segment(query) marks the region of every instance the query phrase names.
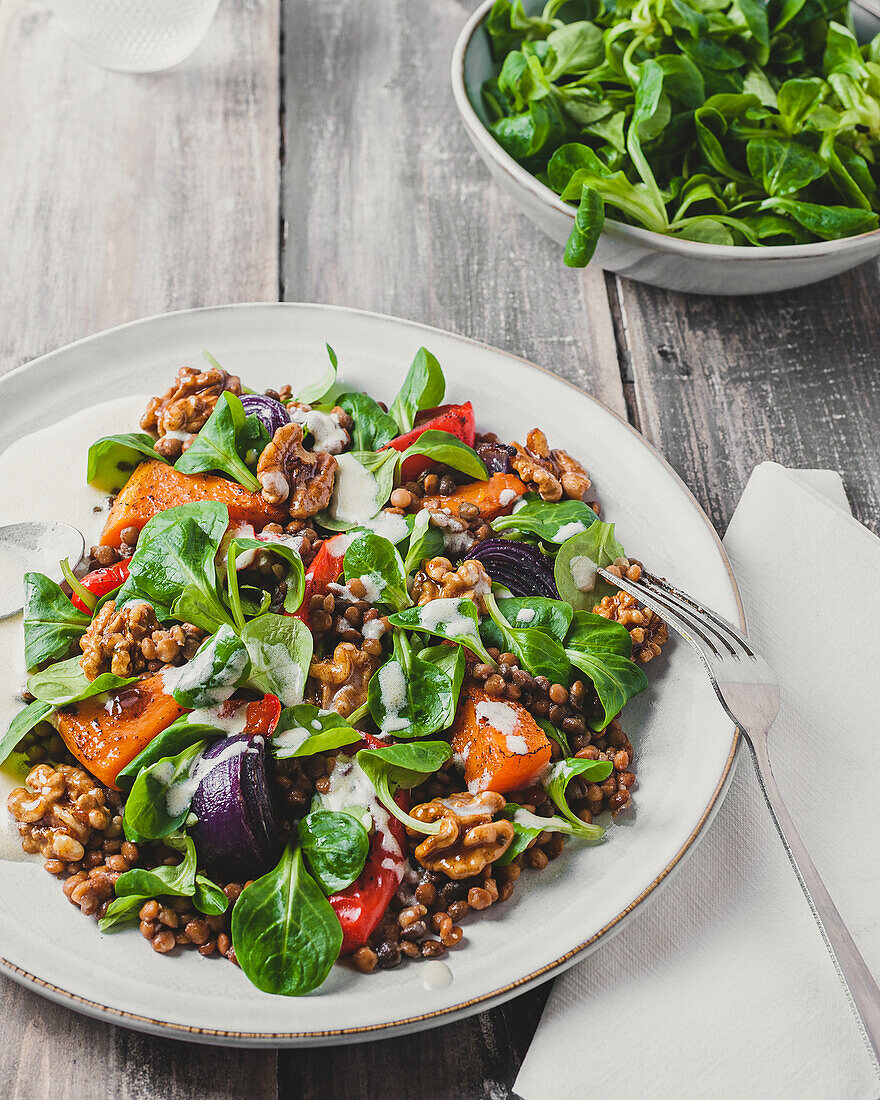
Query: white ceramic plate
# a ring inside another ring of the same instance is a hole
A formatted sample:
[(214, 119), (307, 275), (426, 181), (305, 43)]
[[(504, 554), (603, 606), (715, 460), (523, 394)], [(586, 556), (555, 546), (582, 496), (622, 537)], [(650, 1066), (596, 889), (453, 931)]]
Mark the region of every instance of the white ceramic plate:
[[(582, 958), (635, 914), (686, 855), (721, 801), (738, 741), (691, 649), (679, 642), (649, 667), (651, 687), (626, 710), (625, 726), (638, 752), (636, 814), (609, 830), (607, 842), (593, 849), (571, 844), (544, 872), (524, 874), (511, 901), (465, 923), (466, 943), (447, 958), (455, 980), (447, 988), (427, 990), (418, 962), (366, 977), (336, 966), (322, 989), (305, 998), (289, 1000), (260, 993), (229, 963), (189, 953), (167, 958), (152, 952), (135, 930), (103, 936), (66, 901), (58, 883), (37, 864), (0, 862), (0, 962), (10, 976), (75, 1009), (136, 1028), (208, 1042), (277, 1045), (351, 1042), (430, 1027), (495, 1005)], [(176, 313), (138, 322), (74, 343), (0, 379), (0, 404), (4, 411), (4, 444), (111, 397), (164, 390), (180, 364), (198, 362), (203, 347), (255, 388), (314, 380), (325, 367), (324, 341), (336, 347), (345, 379), (381, 398), (391, 398), (418, 346), (425, 344), (444, 365), (450, 400), (473, 400), (479, 428), (519, 440), (536, 423), (558, 444), (583, 459), (624, 546), (734, 621), (741, 618), (737, 594), (720, 544), (706, 517), (680, 479), (632, 428), (593, 399), (521, 359), (450, 334), (387, 317), (316, 305), (260, 304)], [(56, 476), (73, 489), (84, 476), (86, 454), (57, 455)], [(106, 424), (106, 432), (133, 430), (134, 424)]]

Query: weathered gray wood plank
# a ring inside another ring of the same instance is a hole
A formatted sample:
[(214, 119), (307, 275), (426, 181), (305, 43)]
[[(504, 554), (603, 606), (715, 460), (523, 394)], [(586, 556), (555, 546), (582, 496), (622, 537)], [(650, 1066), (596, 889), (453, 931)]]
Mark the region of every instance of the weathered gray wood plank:
[[(278, 204), (278, 0), (226, 0), (199, 52), (176, 71), (145, 77), (110, 74), (91, 65), (62, 36), (45, 3), (37, 0), (7, 0), (0, 9), (0, 248), (0, 372), (93, 331), (156, 312), (239, 299), (275, 299), (277, 292)], [(128, 1100), (251, 1097), (267, 1100), (276, 1096), (277, 1060), (273, 1051), (224, 1050), (142, 1035), (80, 1016), (0, 977), (0, 1094), (15, 1100), (89, 1100), (113, 1096)]]
[(81, 1017), (4, 978), (0, 984), (0, 1079), (5, 1100), (109, 1100), (238, 1100), (243, 1097), (259, 1100), (275, 1100), (277, 1075), (275, 1051), (227, 1050), (146, 1035)]
[(476, 4), (475, 0), (438, 0), (429, 4), (398, 0), (301, 0), (283, 7), (286, 152), (282, 178), (282, 213), (287, 228), (281, 270), (283, 299), (328, 302), (389, 313), (450, 329), (521, 354), (574, 382), (622, 413), (624, 405), (604, 277), (597, 268), (584, 275), (562, 267), (559, 248), (540, 235), (499, 191), (469, 145), (452, 99), (449, 72), (453, 41)]
[[(477, 0), (433, 0), (430, 4), (399, 0), (300, 0), (283, 6), (286, 158), (282, 169), (282, 215), (286, 229), (281, 258), (281, 286), (283, 299), (328, 302), (390, 313), (450, 329), (518, 353), (569, 379), (624, 414), (625, 407), (604, 274), (597, 269), (584, 275), (563, 268), (559, 249), (544, 238), (498, 191), (469, 145), (452, 100), (448, 73), (453, 43)], [(335, 1050), (282, 1053), (280, 1095), (313, 1098), (329, 1095), (372, 1097), (500, 1098), (508, 1094), (548, 993), (546, 985), (495, 1011), (429, 1033)]]
[(856, 516), (874, 530), (880, 529), (880, 450), (877, 445), (877, 426), (880, 421), (880, 266), (871, 263), (837, 279), (786, 293), (752, 298), (712, 298), (678, 295), (626, 281), (620, 282), (620, 298), (642, 429), (685, 479), (722, 533), (754, 465), (768, 459), (796, 467), (827, 467), (841, 472)]
[(64, 37), (45, 0), (7, 0), (0, 9), (0, 295), (0, 370), (8, 369), (74, 339), (138, 317), (169, 310), (241, 300), (277, 298), (278, 181), (278, 0), (225, 0), (201, 48), (177, 70), (138, 77), (108, 72), (93, 65)]
[(284, 1100), (325, 1100), (328, 1096), (370, 1100), (498, 1100), (510, 1096), (513, 1083), (527, 1051), (550, 990), (548, 983), (494, 1010), (435, 1030), (335, 1050), (328, 1056), (327, 1050), (282, 1053), (279, 1068), (279, 1096)]

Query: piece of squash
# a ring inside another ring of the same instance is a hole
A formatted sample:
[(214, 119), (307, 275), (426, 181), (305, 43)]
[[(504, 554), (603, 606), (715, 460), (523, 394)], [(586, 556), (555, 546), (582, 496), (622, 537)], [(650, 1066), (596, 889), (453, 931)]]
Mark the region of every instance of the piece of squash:
[(492, 696), (477, 687), (469, 687), (459, 707), (452, 729), (452, 748), (464, 762), (466, 784), (472, 793), (488, 790), (503, 793), (527, 787), (551, 760), (551, 744), (543, 731), (525, 707), (518, 702)]
[(268, 523), (283, 523), (288, 517), (284, 506), (268, 504), (259, 493), (251, 492), (235, 482), (209, 474), (185, 474), (159, 461), (146, 461), (139, 465), (113, 503), (100, 540), (102, 545), (118, 547), (121, 542), (121, 532), (127, 527), (142, 529), (153, 516), (168, 508), (196, 501), (217, 501), (227, 505), (231, 522), (245, 521), (260, 529)]
[(515, 501), (527, 491), (525, 484), (514, 474), (494, 474), (489, 479), (464, 484), (460, 486), (450, 495), (432, 496), (424, 497), (421, 506), (436, 511), (447, 508), (453, 516), (459, 517), (461, 504), (475, 504), (480, 510), (481, 518), (488, 521), (510, 512)]
[(186, 711), (164, 689), (164, 677), (159, 673), (107, 695), (100, 695), (60, 708), (50, 720), (54, 725), (72, 755), (97, 779), (109, 786), (118, 789), (115, 782), (119, 771), (138, 755), (155, 736), (170, 725)]

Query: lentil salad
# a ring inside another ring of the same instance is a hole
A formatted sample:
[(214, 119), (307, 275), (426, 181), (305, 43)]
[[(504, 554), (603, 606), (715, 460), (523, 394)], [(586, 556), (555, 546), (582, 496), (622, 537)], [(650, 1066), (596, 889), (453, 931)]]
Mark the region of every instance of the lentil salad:
[(184, 367), (168, 391), (150, 402), (138, 433), (101, 439), (89, 450), (88, 481), (117, 495), (85, 578), (68, 571), (65, 587), (30, 573), (24, 631), (31, 700), (3, 740), (4, 754), (17, 745), (36, 766), (8, 801), (27, 851), (41, 852), (69, 898), (106, 931), (137, 923), (159, 953), (188, 946), (236, 960), (254, 984), (269, 992), (299, 995), (321, 984), (341, 952), (363, 971), (443, 954), (462, 939), (461, 918), (509, 898), (523, 867), (541, 868), (561, 852), (566, 836), (596, 843), (605, 829), (593, 819), (630, 804), (634, 750), (616, 718), (627, 701), (647, 685), (641, 666), (659, 652), (667, 634), (660, 620), (596, 578), (597, 564), (639, 575), (590, 498), (590, 479), (578, 462), (533, 429), (523, 446), (476, 433), (471, 405), (447, 405), (440, 364), (422, 348), (390, 409), (337, 382), (335, 355), (325, 378), (293, 397), (290, 387), (256, 396), (213, 362), (208, 370)]

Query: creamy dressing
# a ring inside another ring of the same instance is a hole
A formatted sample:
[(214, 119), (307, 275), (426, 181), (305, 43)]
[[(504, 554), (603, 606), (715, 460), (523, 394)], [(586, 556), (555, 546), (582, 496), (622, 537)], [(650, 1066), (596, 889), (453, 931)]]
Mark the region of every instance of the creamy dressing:
[(271, 644), (258, 638), (251, 638), (248, 643), (252, 654), (258, 657), (254, 664), (271, 672), (271, 677), (277, 689), (276, 693), (285, 707), (292, 706), (302, 702), (305, 683), (305, 676), (302, 668), (296, 661), (292, 660), (288, 648), (281, 642)]
[(517, 732), (519, 727), (519, 717), (518, 710), (508, 702), (497, 700), (483, 700), (476, 704), (475, 710), (478, 721), (484, 721), (498, 731), (504, 738), (508, 751), (517, 755), (524, 755), (528, 753), (528, 745), (524, 736)]
[(380, 617), (363, 623), (361, 628), (364, 639), (368, 639), (379, 640), (386, 632), (386, 625), (383, 619)]
[(230, 713), (225, 713), (226, 708), (221, 704), (220, 706), (198, 708), (191, 711), (186, 715), (188, 723), (209, 725), (219, 730), (229, 737), (235, 736), (245, 731), (247, 705), (242, 705)]
[(453, 531), (445, 528), (442, 532), (444, 543), (444, 549), (449, 552), (452, 556), (460, 556), (466, 554), (474, 544), (475, 539), (471, 532), (467, 530), (459, 532)]
[(166, 691), (171, 695), (175, 691), (191, 691), (198, 688), (206, 698), (206, 706), (218, 705), (232, 696), (249, 660), (245, 647), (236, 650), (225, 667), (222, 681), (211, 688), (204, 686), (211, 675), (213, 667), (214, 652), (212, 647), (208, 647), (190, 661), (179, 667), (166, 670), (162, 677)]
[[(294, 756), (301, 747), (312, 735), (311, 731), (303, 727), (297, 726), (274, 734), (271, 739), (274, 754), (279, 760)], [(320, 722), (317, 727), (320, 729)]]
[(585, 531), (587, 527), (580, 521), (573, 521), (560, 527), (557, 532), (554, 541), (563, 543), (572, 537)]
[(476, 624), (460, 612), (460, 604), (458, 599), (436, 599), (421, 607), (421, 622), (427, 630), (443, 630), (449, 635), (465, 635), (479, 638)]
[(385, 582), (379, 574), (375, 573), (370, 573), (357, 578), (363, 586), (365, 590), (364, 598), (369, 604), (374, 604), (378, 602), (386, 586)]
[(380, 725), (384, 733), (391, 733), (408, 728), (409, 724), (408, 720), (400, 716), (407, 703), (406, 682), (402, 668), (395, 660), (382, 665), (377, 673), (382, 703), (386, 713)]
[(291, 421), (300, 424), (313, 436), (313, 451), (338, 455), (349, 442), (348, 433), (340, 427), (338, 418), (336, 414), (329, 414), (316, 410), (308, 410), (292, 407), (288, 409)]
[(378, 800), (371, 783), (354, 758), (340, 755), (330, 776), (329, 790), (321, 797), (326, 809), (344, 812), (357, 808), (366, 807), (383, 839), (383, 850), (390, 858), (390, 866), (383, 865), (389, 870), (394, 870), (399, 882), (403, 878), (404, 868), (403, 853), (391, 830), (392, 816)]
[[(115, 431), (128, 431), (137, 423), (150, 395), (139, 395), (95, 405), (12, 443), (0, 456), (0, 525), (35, 520), (55, 520), (69, 523), (83, 532), (87, 548), (98, 541), (109, 506), (108, 495), (85, 483), (88, 446)], [(0, 621), (0, 734), (23, 706), (19, 693), (25, 679), (21, 613)], [(9, 791), (22, 784), (28, 769), (21, 756), (13, 755), (0, 768), (0, 859), (30, 861), (43, 859), (23, 854), (15, 823), (4, 807)], [(20, 584), (20, 566), (0, 564), (0, 582), (6, 593)]]
[(377, 511), (378, 481), (363, 465), (349, 453), (342, 453), (337, 458), (338, 465), (333, 491), (328, 510), (333, 518), (343, 523), (354, 523), (366, 526)]
[(423, 987), (427, 990), (434, 990), (446, 988), (453, 982), (453, 975), (449, 966), (440, 960), (434, 959), (428, 959), (420, 964), (418, 971), (421, 978)]
[(573, 583), (578, 590), (584, 593), (594, 591), (598, 575), (598, 564), (585, 555), (576, 555), (570, 561), (569, 568)]
[[(216, 757), (208, 758), (201, 757), (187, 777), (169, 786), (166, 795), (166, 809), (169, 817), (174, 818), (184, 813), (190, 805), (197, 789), (202, 782), (215, 768), (245, 753), (250, 747), (248, 741), (242, 740), (227, 744)], [(161, 783), (170, 784), (173, 774), (173, 763), (169, 760), (161, 763), (156, 771)]]
[(407, 537), (409, 533), (409, 528), (404, 516), (386, 511), (380, 511), (367, 522), (366, 526), (376, 534), (385, 538), (393, 544), (397, 544)]

